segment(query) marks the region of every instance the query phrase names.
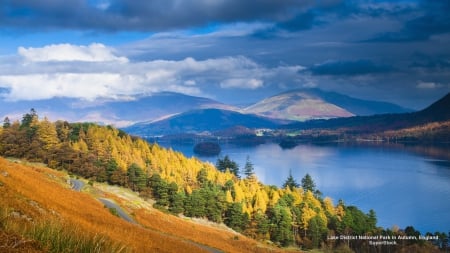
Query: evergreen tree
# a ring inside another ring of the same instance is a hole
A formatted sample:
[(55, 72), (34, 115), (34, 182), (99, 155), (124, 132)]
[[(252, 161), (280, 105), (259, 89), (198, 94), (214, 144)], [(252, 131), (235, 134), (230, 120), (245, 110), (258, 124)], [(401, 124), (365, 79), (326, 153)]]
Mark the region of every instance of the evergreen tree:
[(238, 164), (234, 161), (230, 159), (228, 155), (227, 155), (222, 159), (219, 158), (216, 163), (216, 166), (219, 171), (224, 172), (228, 169), (231, 173), (232, 173), (238, 178), (240, 178), (239, 172), (239, 168)]
[(197, 177), (197, 182), (198, 182), (200, 186), (205, 186), (208, 180), (207, 178), (208, 174), (207, 170), (204, 168), (203, 168), (198, 172)]
[(292, 176), (291, 169), (289, 172), (289, 175), (285, 182), (283, 184), (283, 188), (288, 188), (292, 190), (299, 187), (299, 185), (296, 181), (294, 177)]
[(6, 116), (4, 120), (3, 127), (4, 129), (9, 128), (11, 125), (10, 119), (7, 117)]
[(204, 194), (205, 193), (200, 190), (195, 190), (186, 198), (185, 203), (185, 215), (191, 217), (205, 217), (206, 215), (206, 208), (205, 210), (206, 203), (206, 199)]
[(118, 171), (118, 165), (115, 159), (112, 159), (108, 161), (106, 165), (106, 172), (107, 180), (110, 184), (114, 184), (111, 180), (111, 178), (113, 174), (117, 169)]
[(186, 197), (183, 191), (182, 193), (177, 193), (173, 196), (171, 198), (169, 207), (169, 211), (174, 214), (179, 214), (184, 212), (184, 202)]
[(255, 174), (253, 165), (250, 160), (248, 155), (246, 158), (246, 162), (244, 168), (244, 174), (245, 174), (247, 179), (251, 178)]
[(145, 172), (136, 164), (134, 163), (132, 164), (131, 164), (127, 171), (127, 173), (129, 184), (131, 189), (135, 191), (139, 191), (146, 187), (147, 179)]
[(293, 239), (292, 226), (292, 216), (288, 207), (284, 207), (277, 204), (269, 213), (271, 221), (271, 231), (270, 233), (272, 241), (277, 242), (284, 246), (287, 246), (292, 243)]
[(22, 117), (21, 128), (27, 128), (31, 127), (33, 121), (38, 119), (38, 116), (36, 110), (33, 108), (31, 108), (29, 113), (26, 114)]
[(225, 224), (229, 227), (237, 231), (241, 231), (244, 230), (248, 222), (248, 217), (247, 213), (243, 213), (242, 203), (232, 203), (226, 212)]
[(316, 189), (315, 188), (316, 186), (311, 176), (307, 173), (302, 179), (301, 181), (301, 185), (304, 191), (310, 191), (314, 193), (315, 193)]

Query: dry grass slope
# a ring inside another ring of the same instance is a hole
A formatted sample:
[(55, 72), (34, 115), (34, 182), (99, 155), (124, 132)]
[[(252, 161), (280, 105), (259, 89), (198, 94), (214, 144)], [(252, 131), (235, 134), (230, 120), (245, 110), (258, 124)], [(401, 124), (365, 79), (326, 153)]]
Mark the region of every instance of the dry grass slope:
[(98, 243), (102, 246), (96, 252), (209, 252), (208, 248), (200, 247), (206, 245), (224, 252), (283, 252), (277, 248), (268, 247), (234, 232), (197, 223), (163, 213), (152, 208), (143, 208), (131, 210), (137, 220), (142, 226), (128, 223), (110, 213), (101, 203), (88, 193), (72, 191), (66, 183), (67, 174), (42, 167), (30, 166), (12, 162), (0, 157), (0, 207), (7, 212), (8, 219), (16, 219), (9, 223), (9, 230), (0, 228), (0, 246), (10, 245), (13, 237), (16, 241), (21, 238), (29, 244), (22, 245), (29, 250), (15, 251), (12, 247), (10, 252), (59, 252), (50, 250), (52, 245), (41, 242), (49, 239), (37, 238), (36, 233), (29, 233), (35, 228), (44, 227), (44, 231), (55, 231), (60, 234), (68, 233), (76, 239), (87, 239), (85, 243), (95, 248)]

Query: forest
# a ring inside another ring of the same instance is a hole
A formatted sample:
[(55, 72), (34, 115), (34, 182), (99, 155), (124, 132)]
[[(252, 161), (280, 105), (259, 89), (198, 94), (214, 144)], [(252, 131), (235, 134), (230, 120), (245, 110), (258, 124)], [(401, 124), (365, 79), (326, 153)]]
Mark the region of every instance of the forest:
[[(347, 236), (376, 235), (393, 236), (417, 236), (421, 234), (412, 227), (388, 229), (377, 227), (376, 211), (370, 210), (367, 214), (353, 206), (348, 206), (341, 200), (334, 204), (332, 199), (323, 196), (308, 173), (299, 183), (290, 175), (281, 187), (262, 184), (255, 175), (250, 157), (242, 169), (227, 156), (218, 159), (216, 164), (206, 163), (194, 158), (188, 158), (178, 152), (149, 143), (140, 138), (131, 136), (122, 131), (110, 126), (101, 126), (91, 123), (71, 123), (64, 121), (51, 122), (46, 118), (40, 119), (36, 111), (32, 109), (22, 117), (21, 121), (12, 122), (6, 117), (0, 130), (0, 155), (6, 157), (14, 157), (47, 164), (51, 168), (58, 170), (65, 170), (75, 175), (84, 177), (94, 182), (104, 182), (129, 188), (137, 192), (144, 198), (155, 199), (154, 207), (170, 214), (204, 218), (214, 222), (221, 223), (249, 237), (283, 247), (294, 246), (303, 249), (319, 248), (335, 252), (369, 252), (369, 240), (349, 240)], [(448, 234), (435, 232), (439, 239), (432, 244), (425, 241), (411, 241), (393, 246), (379, 245), (380, 249), (391, 247), (397, 250), (420, 248), (430, 250), (436, 247), (445, 248), (448, 243)]]

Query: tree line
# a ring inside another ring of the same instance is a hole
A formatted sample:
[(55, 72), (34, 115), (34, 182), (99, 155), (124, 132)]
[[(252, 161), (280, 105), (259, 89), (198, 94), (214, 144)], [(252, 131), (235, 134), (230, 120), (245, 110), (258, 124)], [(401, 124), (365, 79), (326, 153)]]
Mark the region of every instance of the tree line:
[(348, 206), (341, 200), (336, 204), (317, 189), (313, 180), (308, 173), (298, 184), (291, 172), (282, 187), (262, 184), (255, 175), (253, 165), (248, 156), (241, 173), (239, 166), (227, 156), (218, 159), (216, 164), (205, 163), (195, 158), (187, 158), (181, 153), (152, 144), (110, 126), (101, 126), (90, 123), (70, 123), (63, 121), (50, 122), (47, 118), (40, 120), (36, 112), (32, 110), (23, 116), (21, 121), (11, 122), (6, 118), (0, 132), (0, 156), (24, 158), (30, 161), (42, 162), (55, 169), (66, 170), (94, 181), (127, 187), (139, 193), (142, 197), (155, 199), (155, 208), (177, 215), (182, 214), (189, 217), (199, 217), (224, 224), (248, 236), (259, 240), (270, 241), (281, 246), (295, 245), (304, 248), (324, 248), (332, 250), (341, 247), (359, 251), (367, 247), (367, 242), (363, 241), (327, 240), (331, 235), (350, 235), (402, 233), (407, 232), (385, 230), (378, 227), (376, 215), (372, 209), (366, 214), (354, 206)]

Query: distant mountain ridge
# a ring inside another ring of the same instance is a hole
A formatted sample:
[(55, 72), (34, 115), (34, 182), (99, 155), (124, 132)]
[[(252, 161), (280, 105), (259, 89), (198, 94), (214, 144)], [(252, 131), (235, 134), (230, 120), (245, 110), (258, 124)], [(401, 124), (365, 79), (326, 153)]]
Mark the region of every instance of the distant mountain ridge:
[(284, 121), (272, 119), (250, 114), (243, 114), (235, 111), (216, 109), (198, 109), (179, 114), (168, 118), (152, 122), (144, 122), (133, 125), (122, 129), (125, 131), (132, 134), (142, 136), (150, 136), (174, 134), (187, 133), (197, 133), (218, 131), (238, 126), (242, 126), (248, 128), (275, 128), (282, 124), (288, 123)]
[(281, 119), (299, 120), (302, 121), (313, 119), (323, 119), (356, 116), (364, 116), (378, 114), (411, 112), (411, 110), (407, 109), (391, 103), (359, 99), (338, 93), (334, 92), (325, 91), (315, 88), (308, 88), (304, 89), (298, 89), (285, 92), (279, 94), (265, 99), (242, 110), (247, 113), (253, 113), (269, 117)]
[(45, 100), (12, 102), (0, 101), (0, 116), (20, 119), (24, 112), (28, 111), (33, 107), (40, 115), (49, 117), (51, 119), (63, 119), (72, 122), (93, 122), (101, 124), (112, 124), (121, 127), (144, 121), (154, 120), (171, 115), (181, 113), (190, 110), (208, 108), (215, 108), (231, 110), (237, 110), (237, 108), (208, 98), (191, 96), (179, 93), (169, 92), (161, 92), (148, 95), (142, 95), (132, 100), (116, 101), (86, 101), (70, 98), (54, 98)]
[[(23, 113), (33, 108), (43, 117), (45, 116), (52, 120), (62, 119), (71, 122), (93, 122), (99, 124), (110, 124), (119, 127), (125, 127), (142, 122), (154, 122), (194, 110), (209, 109), (217, 109), (237, 112), (249, 115), (253, 114), (278, 120), (291, 120), (302, 121), (314, 119), (324, 119), (346, 117), (376, 113), (390, 113), (405, 112), (404, 108), (389, 103), (361, 100), (337, 93), (324, 91), (317, 89), (300, 89), (286, 92), (265, 99), (255, 104), (242, 109), (231, 105), (225, 104), (209, 98), (193, 96), (172, 92), (160, 92), (147, 95), (140, 95), (133, 98), (122, 97), (122, 100), (101, 99), (90, 101), (61, 97), (44, 100), (30, 101), (0, 101), (0, 117), (4, 118), (7, 116), (14, 120), (21, 119)], [(235, 122), (237, 126), (240, 122)]]
[(297, 122), (286, 126), (286, 128), (295, 129), (333, 129), (344, 128), (351, 131), (364, 133), (386, 131), (412, 127), (435, 122), (444, 122), (450, 120), (450, 93), (448, 93), (443, 97), (424, 109), (416, 112), (381, 114), (369, 116), (358, 116), (347, 118), (338, 118), (326, 120), (313, 120), (306, 122)]

